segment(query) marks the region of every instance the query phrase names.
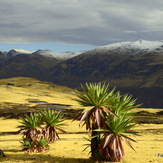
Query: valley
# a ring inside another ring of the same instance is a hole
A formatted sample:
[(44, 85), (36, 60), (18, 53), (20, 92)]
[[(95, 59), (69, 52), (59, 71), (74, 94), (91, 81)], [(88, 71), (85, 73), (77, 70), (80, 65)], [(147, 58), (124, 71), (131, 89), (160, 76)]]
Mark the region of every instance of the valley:
[(163, 104), (162, 98), (163, 98), (163, 41), (153, 41), (140, 40), (133, 42), (124, 42), (113, 44), (108, 45), (94, 49), (86, 51), (80, 52), (67, 52), (60, 54), (52, 52), (48, 50), (39, 50), (32, 53), (24, 53), (20, 51), (12, 50), (8, 52), (0, 52), (0, 79), (15, 77), (29, 77), (44, 81), (50, 82), (59, 85), (66, 86), (73, 89), (80, 89), (80, 84), (83, 84), (91, 82), (96, 82), (109, 83), (112, 88), (116, 86), (116, 90), (119, 90), (123, 93), (132, 94), (134, 98), (138, 98), (138, 103), (143, 103), (142, 107), (153, 108), (162, 108)]

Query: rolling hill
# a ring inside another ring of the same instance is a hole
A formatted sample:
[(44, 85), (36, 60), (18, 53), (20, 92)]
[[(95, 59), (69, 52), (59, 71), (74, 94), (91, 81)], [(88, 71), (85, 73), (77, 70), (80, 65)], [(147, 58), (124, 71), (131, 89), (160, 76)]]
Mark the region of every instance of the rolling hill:
[(6, 78), (18, 76), (30, 77), (38, 79), (44, 81), (49, 81), (56, 84), (70, 87), (80, 89), (80, 83), (84, 84), (87, 82), (109, 82), (111, 87), (116, 86), (117, 90), (121, 90), (122, 93), (126, 93), (133, 94), (134, 98), (138, 97), (138, 103), (143, 103), (143, 107), (147, 107), (162, 108), (163, 104), (162, 98), (163, 98), (163, 41), (151, 41), (139, 40), (134, 42), (124, 42), (108, 45), (80, 53), (76, 53), (75, 55), (71, 55), (67, 58), (59, 58), (55, 56), (51, 56), (47, 55), (47, 51), (37, 51), (30, 54), (17, 52), (11, 53), (6, 53), (0, 52), (0, 78)]

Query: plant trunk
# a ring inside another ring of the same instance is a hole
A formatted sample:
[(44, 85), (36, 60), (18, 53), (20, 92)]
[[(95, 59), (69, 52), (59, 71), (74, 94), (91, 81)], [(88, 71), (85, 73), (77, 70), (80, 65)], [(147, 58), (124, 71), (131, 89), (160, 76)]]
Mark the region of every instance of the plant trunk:
[[(91, 149), (92, 157), (94, 157), (94, 159), (97, 155), (98, 151), (98, 141), (96, 136), (95, 138), (91, 139)], [(93, 125), (92, 126), (92, 135), (90, 136), (95, 136), (97, 133), (97, 131), (93, 131), (94, 129), (98, 129)]]

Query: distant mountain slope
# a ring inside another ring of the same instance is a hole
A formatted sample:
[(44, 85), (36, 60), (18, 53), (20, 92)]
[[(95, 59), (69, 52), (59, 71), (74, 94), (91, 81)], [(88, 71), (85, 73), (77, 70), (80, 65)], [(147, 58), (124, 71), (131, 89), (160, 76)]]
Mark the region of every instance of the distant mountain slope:
[(36, 78), (41, 80), (44, 79), (43, 74), (47, 74), (46, 73), (51, 66), (53, 66), (59, 63), (61, 61), (59, 61), (55, 58), (53, 58), (45, 57), (40, 55), (36, 55), (18, 54), (20, 55), (16, 55), (13, 57), (10, 56), (0, 57), (0, 78), (18, 77), (19, 76), (27, 77), (31, 77)]
[(80, 83), (84, 84), (86, 82), (109, 82), (112, 87), (116, 86), (118, 90), (119, 89), (124, 93), (129, 93), (133, 94), (135, 98), (138, 97), (138, 102), (143, 103), (145, 107), (163, 107), (162, 97), (163, 99), (163, 57), (162, 42), (159, 42), (159, 45), (147, 48), (147, 45), (142, 45), (146, 48), (130, 48), (125, 49), (126, 45), (120, 44), (124, 46), (113, 48), (115, 49), (108, 48), (104, 50), (102, 47), (98, 48), (88, 51), (70, 59), (60, 63), (51, 68), (48, 72), (49, 80), (58, 84), (65, 85), (74, 88), (80, 88)]
[(67, 86), (73, 88), (80, 88), (80, 83), (84, 84), (87, 82), (109, 82), (111, 87), (115, 86), (119, 89), (124, 93), (130, 93), (134, 95), (134, 97), (138, 97), (138, 103), (144, 103), (143, 107), (163, 107), (163, 100), (162, 102), (163, 95), (163, 41), (154, 41), (154, 42), (142, 40), (139, 40), (134, 42), (124, 42), (113, 44), (108, 45), (80, 53), (76, 53), (70, 57), (69, 53), (67, 58), (57, 58), (57, 55), (51, 56), (51, 52), (47, 50), (39, 50), (35, 52), (29, 54), (25, 53), (21, 54), (14, 50), (5, 53), (1, 52), (0, 55), (0, 78), (12, 77), (17, 76), (21, 76), (32, 77), (40, 80), (49, 81), (59, 85)]
[(124, 55), (100, 52), (93, 53), (93, 55), (91, 51), (86, 53), (88, 54), (83, 53), (83, 54), (60, 63), (51, 68), (50, 71), (51, 81), (54, 78), (59, 82), (64, 85), (69, 81), (71, 81), (69, 86), (77, 87), (78, 82), (82, 82), (88, 81), (86, 82), (104, 81), (102, 82), (109, 81), (113, 85), (117, 84), (121, 87), (137, 87), (135, 88), (144, 87), (163, 87), (163, 83), (162, 79), (163, 75), (163, 52), (157, 53), (151, 53), (136, 55)]
[(53, 57), (59, 60), (66, 60), (76, 56), (84, 52), (85, 51), (73, 52), (68, 52), (70, 51), (65, 52), (61, 52), (59, 53), (53, 52), (49, 50), (38, 50), (34, 52), (31, 54), (37, 55), (35, 54), (39, 55), (37, 54), (41, 55), (45, 57)]
[(21, 54), (30, 55), (42, 55), (40, 56), (55, 58), (59, 60), (66, 60), (76, 56), (79, 55), (85, 51), (69, 52), (71, 51), (56, 53), (58, 52), (53, 52), (47, 49), (46, 50), (42, 50), (40, 49), (36, 51), (32, 52), (21, 49), (13, 49), (7, 52), (1, 52), (0, 50), (0, 56), (3, 57), (1, 56), (13, 57)]

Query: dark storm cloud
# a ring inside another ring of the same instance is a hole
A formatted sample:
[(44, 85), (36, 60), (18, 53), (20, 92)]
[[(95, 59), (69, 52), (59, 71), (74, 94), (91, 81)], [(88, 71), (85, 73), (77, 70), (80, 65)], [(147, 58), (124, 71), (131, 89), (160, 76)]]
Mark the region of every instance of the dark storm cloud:
[(0, 42), (20, 43), (41, 42), (60, 42), (74, 44), (103, 45), (114, 42), (130, 40), (144, 39), (153, 40), (159, 40), (163, 38), (163, 4), (162, 0), (139, 0), (135, 1), (127, 0), (88, 0), (39, 0), (0, 0)]

